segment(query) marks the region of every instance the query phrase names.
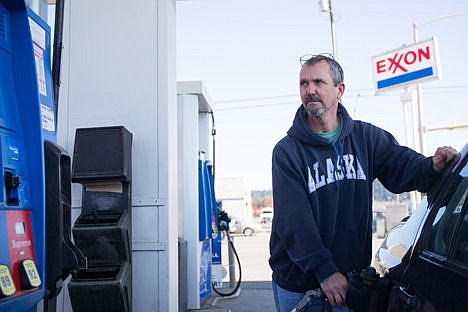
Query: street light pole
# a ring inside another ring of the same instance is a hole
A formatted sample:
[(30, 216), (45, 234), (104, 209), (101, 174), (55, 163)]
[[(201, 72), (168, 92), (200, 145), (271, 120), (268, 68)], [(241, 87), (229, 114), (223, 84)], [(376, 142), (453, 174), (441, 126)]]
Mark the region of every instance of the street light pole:
[[(416, 87), (417, 108), (418, 110), (418, 126), (419, 138), (420, 154), (424, 154), (425, 149), (424, 148), (424, 136), (425, 130), (423, 120), (422, 96), (422, 88), (420, 84), (417, 84)], [(419, 40), (418, 35), (418, 29), (416, 23), (413, 23), (413, 38), (415, 43)]]
[[(422, 88), (420, 84), (416, 84), (416, 89), (417, 104), (418, 112), (418, 123), (419, 137), (420, 153), (424, 155), (424, 133), (427, 131), (423, 124), (423, 119), (422, 96)], [(463, 12), (459, 12), (445, 15), (435, 18), (426, 21), (416, 25), (416, 22), (413, 22), (413, 39), (415, 43), (419, 40), (419, 28), (431, 23), (444, 19), (457, 16), (463, 15), (467, 15), (468, 11)]]
[(332, 7), (332, 1), (330, 0), (328, 0), (329, 4), (330, 26), (331, 24), (331, 35), (332, 41), (333, 55), (337, 60), (338, 58), (336, 46), (335, 27), (334, 15)]
[(330, 0), (320, 0), (319, 2), (321, 9), (322, 12), (329, 12), (331, 31), (331, 37), (332, 43), (333, 55), (335, 59), (338, 59), (336, 45), (335, 30), (335, 26), (334, 13), (332, 7), (332, 1)]

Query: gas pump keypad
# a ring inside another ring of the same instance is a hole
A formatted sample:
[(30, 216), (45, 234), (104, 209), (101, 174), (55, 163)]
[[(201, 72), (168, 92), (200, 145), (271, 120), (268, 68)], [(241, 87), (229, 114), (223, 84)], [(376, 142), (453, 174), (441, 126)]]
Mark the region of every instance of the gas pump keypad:
[(0, 298), (4, 297), (11, 296), (16, 292), (16, 288), (13, 281), (9, 268), (6, 265), (0, 264)]

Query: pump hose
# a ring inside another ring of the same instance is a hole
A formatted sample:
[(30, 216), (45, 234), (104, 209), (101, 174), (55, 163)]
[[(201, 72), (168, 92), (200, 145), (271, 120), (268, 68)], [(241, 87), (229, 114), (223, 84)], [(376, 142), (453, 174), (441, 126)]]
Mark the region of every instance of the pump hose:
[(212, 283), (212, 288), (216, 294), (217, 294), (223, 297), (231, 296), (237, 292), (241, 284), (242, 270), (240, 262), (239, 257), (232, 241), (229, 233), (229, 229), (224, 230), (227, 236), (229, 245), (232, 249), (236, 258), (238, 264), (239, 272), (239, 276), (238, 281), (236, 286), (231, 292), (227, 293), (220, 292), (220, 291), (216, 289), (213, 282)]

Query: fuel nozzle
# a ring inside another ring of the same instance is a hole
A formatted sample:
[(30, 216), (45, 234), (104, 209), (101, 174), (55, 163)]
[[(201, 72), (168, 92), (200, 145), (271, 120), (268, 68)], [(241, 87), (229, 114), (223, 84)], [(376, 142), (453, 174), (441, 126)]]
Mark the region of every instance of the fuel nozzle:
[(231, 219), (225, 211), (221, 210), (218, 214), (218, 226), (220, 231), (228, 231), (229, 229), (229, 224), (231, 220)]
[(349, 280), (347, 293), (346, 296), (346, 305), (354, 311), (366, 312), (381, 311), (386, 311), (388, 299), (391, 288), (391, 280), (386, 278), (381, 278), (374, 267), (367, 267), (358, 272), (353, 272), (348, 275)]
[(372, 287), (379, 279), (379, 275), (376, 271), (374, 267), (367, 267), (360, 272), (360, 277), (362, 278), (363, 286), (366, 287)]

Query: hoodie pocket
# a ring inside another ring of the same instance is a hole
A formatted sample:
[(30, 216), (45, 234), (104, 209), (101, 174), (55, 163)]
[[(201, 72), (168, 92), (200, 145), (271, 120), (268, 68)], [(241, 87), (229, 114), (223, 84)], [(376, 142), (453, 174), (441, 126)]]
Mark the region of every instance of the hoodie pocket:
[(349, 230), (345, 231), (336, 232), (331, 252), (332, 252), (335, 263), (340, 271), (344, 273), (359, 269), (364, 257), (362, 250), (362, 245), (365, 242), (360, 242), (358, 238), (358, 234), (357, 230)]
[(285, 280), (289, 283), (289, 286), (294, 288), (299, 292), (305, 292), (308, 290), (317, 288), (319, 285), (314, 275), (310, 275), (301, 270), (299, 267), (293, 264), (290, 268), (288, 272), (287, 276)]

